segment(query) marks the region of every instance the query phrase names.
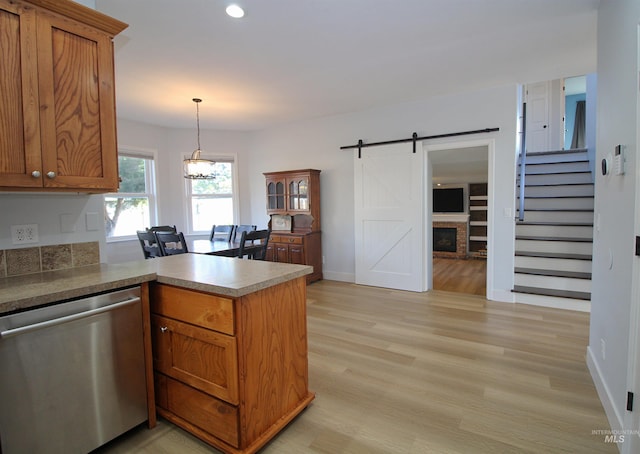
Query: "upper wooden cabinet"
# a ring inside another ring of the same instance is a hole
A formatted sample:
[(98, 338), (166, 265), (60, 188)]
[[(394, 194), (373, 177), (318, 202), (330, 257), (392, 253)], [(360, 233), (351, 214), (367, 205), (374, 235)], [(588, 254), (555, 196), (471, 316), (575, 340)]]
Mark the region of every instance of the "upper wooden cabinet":
[(298, 218), (297, 228), (294, 220), (293, 231), (320, 231), (320, 207), (319, 170), (311, 169), (299, 170), (264, 173), (266, 181), (267, 213), (271, 215), (276, 214), (297, 216), (302, 214), (311, 217), (308, 219)]
[(3, 63), (0, 67), (0, 91), (3, 95), (0, 101), (0, 188), (7, 190), (45, 190), (99, 192), (117, 191), (118, 185), (113, 48), (112, 38), (127, 25), (69, 0), (0, 0), (0, 53)]

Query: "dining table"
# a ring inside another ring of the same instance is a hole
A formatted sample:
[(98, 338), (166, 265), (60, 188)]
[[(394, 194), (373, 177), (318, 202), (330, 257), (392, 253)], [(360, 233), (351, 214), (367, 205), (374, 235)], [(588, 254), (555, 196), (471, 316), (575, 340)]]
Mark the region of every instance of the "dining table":
[(210, 255), (233, 257), (237, 257), (239, 252), (240, 242), (214, 240), (214, 241), (203, 239), (197, 239), (195, 240), (187, 241), (189, 252)]

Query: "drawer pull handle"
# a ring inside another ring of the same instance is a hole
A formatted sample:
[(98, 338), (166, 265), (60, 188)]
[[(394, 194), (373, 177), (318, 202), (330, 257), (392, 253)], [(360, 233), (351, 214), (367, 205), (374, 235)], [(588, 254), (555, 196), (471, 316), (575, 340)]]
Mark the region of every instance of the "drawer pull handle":
[(165, 333), (168, 329), (168, 327), (164, 326), (165, 327), (160, 327), (160, 331), (163, 333)]

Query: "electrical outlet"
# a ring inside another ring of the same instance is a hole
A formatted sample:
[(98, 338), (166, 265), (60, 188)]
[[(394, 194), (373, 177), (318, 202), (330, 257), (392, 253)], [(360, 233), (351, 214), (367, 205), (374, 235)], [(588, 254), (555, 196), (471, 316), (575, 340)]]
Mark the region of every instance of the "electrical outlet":
[(17, 225), (11, 226), (11, 235), (13, 244), (21, 244), (36, 243), (39, 241), (38, 230), (38, 224), (28, 224), (26, 225)]

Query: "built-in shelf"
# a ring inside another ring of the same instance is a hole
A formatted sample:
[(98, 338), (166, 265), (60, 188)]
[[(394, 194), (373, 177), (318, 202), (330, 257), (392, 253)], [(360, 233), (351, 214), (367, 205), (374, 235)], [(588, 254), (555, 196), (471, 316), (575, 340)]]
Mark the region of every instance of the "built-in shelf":
[(487, 229), (488, 223), (487, 218), (488, 196), (486, 183), (471, 183), (469, 187), (469, 246), (468, 250), (471, 257), (477, 257), (486, 258), (487, 252)]

